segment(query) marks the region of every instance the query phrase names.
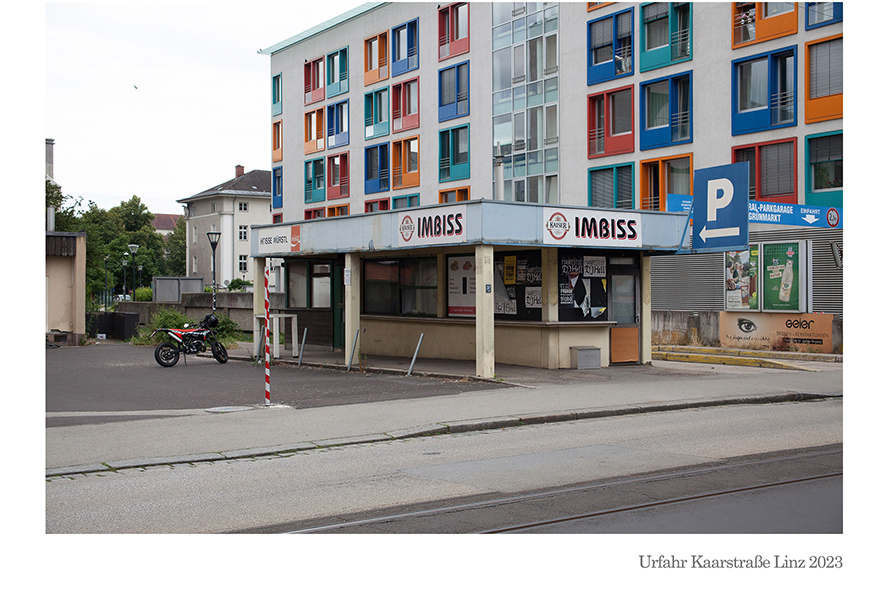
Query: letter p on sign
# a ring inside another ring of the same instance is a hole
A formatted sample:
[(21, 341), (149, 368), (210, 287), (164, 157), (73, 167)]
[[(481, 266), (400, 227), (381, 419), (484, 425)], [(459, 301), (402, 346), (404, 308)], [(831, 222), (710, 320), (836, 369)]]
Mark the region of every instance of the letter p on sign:
[(731, 181), (725, 178), (709, 179), (707, 186), (707, 222), (713, 222), (717, 220), (717, 211), (727, 207), (732, 200), (734, 192), (734, 187)]

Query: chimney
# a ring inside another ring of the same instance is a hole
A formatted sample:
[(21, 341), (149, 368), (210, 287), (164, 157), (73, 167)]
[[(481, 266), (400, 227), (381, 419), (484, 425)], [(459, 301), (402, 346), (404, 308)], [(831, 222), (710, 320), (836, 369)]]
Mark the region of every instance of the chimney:
[(244, 167), (241, 165), (236, 165), (235, 168), (235, 178), (238, 178), (244, 175), (245, 173)]
[(49, 177), (54, 179), (54, 139), (48, 138), (46, 140), (46, 173)]

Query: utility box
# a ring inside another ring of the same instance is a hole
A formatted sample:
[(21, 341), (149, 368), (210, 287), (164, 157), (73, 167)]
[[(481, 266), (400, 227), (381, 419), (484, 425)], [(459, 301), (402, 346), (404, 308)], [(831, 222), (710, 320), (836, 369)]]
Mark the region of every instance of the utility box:
[(578, 369), (601, 369), (601, 355), (599, 347), (587, 346), (572, 346), (570, 349), (570, 367)]

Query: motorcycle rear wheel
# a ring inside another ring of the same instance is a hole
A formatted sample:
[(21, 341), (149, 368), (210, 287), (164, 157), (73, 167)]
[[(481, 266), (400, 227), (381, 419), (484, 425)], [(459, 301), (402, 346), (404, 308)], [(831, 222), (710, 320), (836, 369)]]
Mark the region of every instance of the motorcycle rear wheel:
[(226, 349), (224, 345), (219, 342), (213, 342), (211, 346), (212, 353), (214, 357), (219, 363), (223, 364), (227, 362), (228, 358), (228, 354)]
[(154, 355), (158, 364), (164, 367), (172, 367), (178, 362), (180, 354), (178, 349), (171, 343), (167, 342), (162, 342), (156, 347)]

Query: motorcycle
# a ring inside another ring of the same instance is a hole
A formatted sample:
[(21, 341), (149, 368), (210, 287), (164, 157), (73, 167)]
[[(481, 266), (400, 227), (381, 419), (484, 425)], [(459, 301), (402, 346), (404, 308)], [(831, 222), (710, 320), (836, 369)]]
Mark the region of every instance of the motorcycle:
[(227, 349), (217, 338), (213, 330), (218, 324), (218, 318), (211, 312), (205, 316), (199, 323), (197, 328), (189, 328), (187, 323), (183, 329), (159, 328), (152, 333), (151, 337), (158, 333), (165, 332), (173, 341), (163, 341), (155, 349), (154, 357), (157, 363), (164, 367), (172, 367), (177, 363), (181, 354), (195, 354), (206, 351), (208, 342), (213, 356), (217, 362), (224, 364), (228, 359)]

